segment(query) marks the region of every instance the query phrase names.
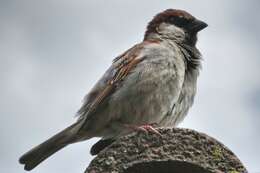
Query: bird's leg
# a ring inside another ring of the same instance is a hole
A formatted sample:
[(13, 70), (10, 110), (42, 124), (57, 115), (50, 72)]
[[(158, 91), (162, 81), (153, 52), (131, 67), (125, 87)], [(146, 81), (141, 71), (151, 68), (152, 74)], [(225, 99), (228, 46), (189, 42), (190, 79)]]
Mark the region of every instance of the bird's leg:
[(142, 125), (136, 128), (142, 131), (145, 131), (146, 133), (149, 132), (156, 134), (160, 136), (162, 136), (159, 131), (154, 128), (153, 125), (149, 124), (144, 124), (146, 125)]
[(132, 128), (131, 129), (143, 132), (145, 132), (147, 135), (149, 131), (150, 132), (160, 136), (162, 136), (159, 131), (154, 128), (155, 125), (158, 125), (155, 123), (151, 124), (146, 124), (139, 126), (127, 124), (124, 125), (128, 128)]

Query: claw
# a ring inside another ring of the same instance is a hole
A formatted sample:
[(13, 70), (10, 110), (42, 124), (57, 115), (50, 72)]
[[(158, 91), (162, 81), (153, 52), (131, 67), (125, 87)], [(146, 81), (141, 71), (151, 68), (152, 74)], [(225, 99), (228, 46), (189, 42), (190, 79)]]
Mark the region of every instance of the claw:
[(141, 125), (143, 126), (139, 126), (138, 128), (146, 132), (146, 133), (149, 132), (153, 133), (157, 135), (162, 136), (159, 131), (155, 129), (152, 125)]
[(138, 131), (145, 132), (147, 135), (149, 131), (150, 132), (154, 134), (158, 135), (162, 137), (162, 136), (159, 131), (154, 128), (153, 125), (148, 124), (146, 125), (137, 126), (131, 125), (125, 125), (130, 128)]

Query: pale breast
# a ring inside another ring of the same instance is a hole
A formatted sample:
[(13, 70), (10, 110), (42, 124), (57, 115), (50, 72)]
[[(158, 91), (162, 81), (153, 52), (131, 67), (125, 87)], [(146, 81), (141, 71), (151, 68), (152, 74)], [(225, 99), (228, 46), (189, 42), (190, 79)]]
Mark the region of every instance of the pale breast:
[(118, 121), (127, 124), (133, 124), (138, 125), (154, 123), (160, 124), (164, 118), (172, 108), (177, 101), (183, 84), (185, 67), (182, 56), (178, 56), (178, 51), (174, 51), (166, 47), (159, 46), (155, 47), (149, 47), (143, 51), (144, 60), (136, 66), (136, 67), (124, 81), (118, 90), (114, 93), (109, 102), (109, 108), (108, 113)]

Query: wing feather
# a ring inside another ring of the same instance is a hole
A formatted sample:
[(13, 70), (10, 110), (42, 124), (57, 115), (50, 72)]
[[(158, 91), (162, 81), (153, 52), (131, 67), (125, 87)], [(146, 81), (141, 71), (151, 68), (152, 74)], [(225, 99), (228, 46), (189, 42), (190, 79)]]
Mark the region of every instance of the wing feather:
[(107, 98), (112, 94), (119, 85), (135, 67), (140, 62), (145, 58), (139, 55), (145, 45), (150, 44), (146, 42), (145, 42), (138, 44), (133, 47), (118, 57), (115, 58), (112, 65), (109, 69), (101, 79), (94, 87), (91, 91), (86, 97), (82, 106), (78, 112), (78, 114), (81, 120), (81, 118), (88, 119), (91, 115), (104, 101)]

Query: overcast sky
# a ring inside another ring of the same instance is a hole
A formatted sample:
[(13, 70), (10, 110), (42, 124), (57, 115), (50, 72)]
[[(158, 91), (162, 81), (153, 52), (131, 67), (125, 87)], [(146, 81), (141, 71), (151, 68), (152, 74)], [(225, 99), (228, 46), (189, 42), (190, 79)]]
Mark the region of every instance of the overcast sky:
[[(147, 23), (157, 13), (168, 8), (177, 8), (186, 10), (198, 18), (207, 22), (210, 26), (200, 33), (198, 46), (204, 56), (203, 67), (199, 80), (198, 93), (193, 107), (184, 121), (180, 126), (197, 130), (206, 133), (219, 140), (232, 150), (252, 173), (260, 172), (260, 125), (260, 46), (260, 9), (260, 1), (254, 0), (220, 0), (216, 1), (202, 0), (191, 1), (185, 0), (121, 0), (43, 0), (0, 0), (0, 124), (0, 172), (11, 173), (24, 172), (22, 166), (18, 164), (18, 158), (25, 152), (75, 121), (73, 117), (80, 106), (84, 96), (104, 72), (114, 57), (142, 40), (144, 31)], [(72, 145), (59, 152), (35, 169), (32, 173), (45, 173), (70, 172), (79, 173), (83, 172), (93, 157), (89, 153), (90, 146), (98, 139), (93, 139), (88, 141)]]

